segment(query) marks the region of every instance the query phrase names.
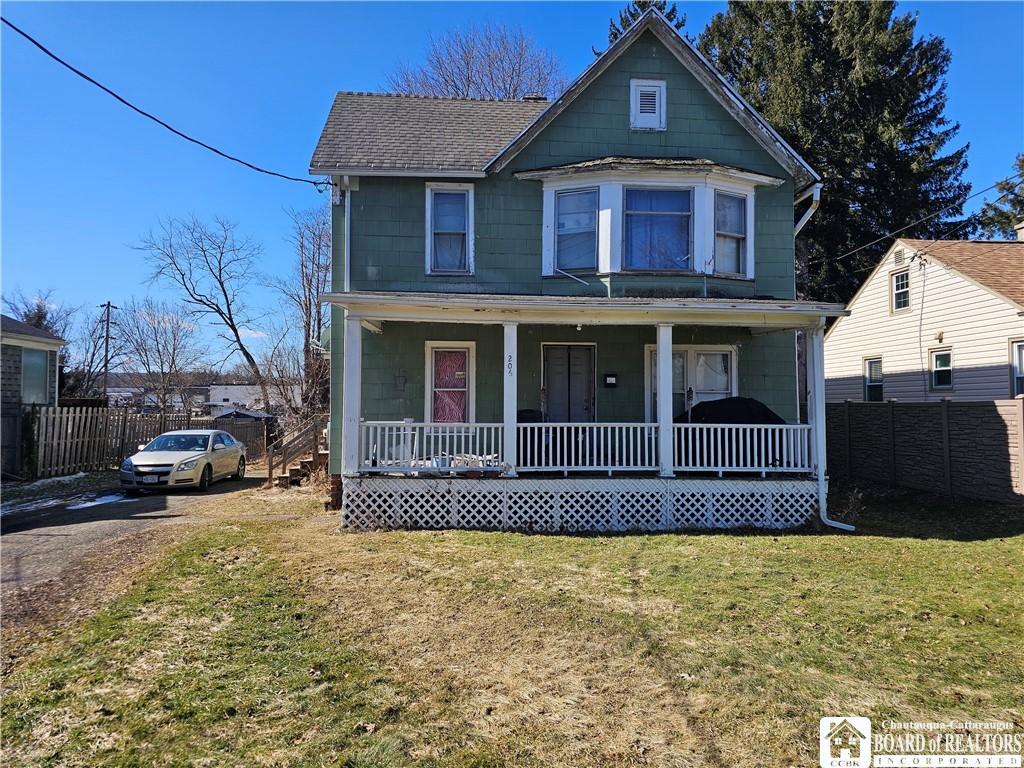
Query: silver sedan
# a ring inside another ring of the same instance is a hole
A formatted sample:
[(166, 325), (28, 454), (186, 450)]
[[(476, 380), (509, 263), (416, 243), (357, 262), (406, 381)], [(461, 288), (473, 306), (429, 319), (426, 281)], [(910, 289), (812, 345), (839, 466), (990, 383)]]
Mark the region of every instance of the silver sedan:
[(195, 487), (204, 492), (214, 480), (227, 477), (244, 478), (246, 469), (245, 446), (228, 433), (220, 430), (180, 430), (161, 434), (146, 445), (140, 445), (138, 452), (124, 460), (120, 469), (120, 480), (123, 488), (131, 490), (152, 490), (173, 487)]

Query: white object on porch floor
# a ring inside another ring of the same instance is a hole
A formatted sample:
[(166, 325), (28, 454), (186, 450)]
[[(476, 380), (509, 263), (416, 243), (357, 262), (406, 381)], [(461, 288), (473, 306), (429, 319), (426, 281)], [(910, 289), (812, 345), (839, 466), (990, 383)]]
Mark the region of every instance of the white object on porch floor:
[(351, 529), (470, 529), (574, 533), (583, 532), (660, 531), (694, 529), (721, 529), (747, 527), (781, 529), (802, 526), (818, 513), (817, 483), (813, 480), (767, 480), (619, 478), (569, 478), (437, 479), (386, 477), (353, 477), (343, 480), (341, 526)]

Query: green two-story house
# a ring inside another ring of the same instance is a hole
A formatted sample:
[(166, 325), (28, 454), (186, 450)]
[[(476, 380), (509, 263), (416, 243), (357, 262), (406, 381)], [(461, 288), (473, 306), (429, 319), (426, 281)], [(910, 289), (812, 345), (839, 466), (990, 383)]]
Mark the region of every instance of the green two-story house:
[[(352, 527), (469, 527), (547, 530), (655, 530), (711, 526), (790, 527), (819, 514), (826, 520), (821, 345), (823, 323), (842, 307), (795, 301), (794, 236), (817, 205), (821, 179), (661, 15), (650, 10), (556, 99), (494, 101), (343, 92), (336, 96), (309, 170), (330, 177), (333, 189), (333, 282), (332, 286), (330, 467), (343, 524)], [(692, 423), (691, 414), (702, 402), (734, 397), (755, 398), (784, 420), (784, 424)], [(806, 331), (809, 406), (800, 413), (796, 333)]]

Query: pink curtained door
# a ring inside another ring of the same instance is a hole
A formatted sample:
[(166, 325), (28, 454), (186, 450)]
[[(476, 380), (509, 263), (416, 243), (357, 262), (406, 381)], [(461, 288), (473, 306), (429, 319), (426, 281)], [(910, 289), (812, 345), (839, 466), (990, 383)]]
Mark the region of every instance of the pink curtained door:
[(434, 350), (433, 369), (433, 421), (444, 423), (468, 423), (468, 350)]

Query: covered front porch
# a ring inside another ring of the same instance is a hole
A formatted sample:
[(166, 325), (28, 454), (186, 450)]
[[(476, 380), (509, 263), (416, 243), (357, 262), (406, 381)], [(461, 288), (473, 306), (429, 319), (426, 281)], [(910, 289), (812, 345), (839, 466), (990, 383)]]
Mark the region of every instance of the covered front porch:
[[(797, 526), (824, 509), (825, 485), (821, 349), (823, 318), (842, 310), (832, 305), (750, 300), (617, 298), (346, 293), (327, 297), (345, 309), (343, 360), (331, 381), (341, 381), (344, 394), (332, 420), (332, 444), (339, 444), (343, 523), (353, 527), (473, 527), (540, 530), (653, 530), (754, 525), (775, 528)], [(739, 395), (766, 403), (787, 422), (779, 424), (689, 423), (700, 403)], [(807, 331), (809, 408), (799, 414), (794, 330)]]

